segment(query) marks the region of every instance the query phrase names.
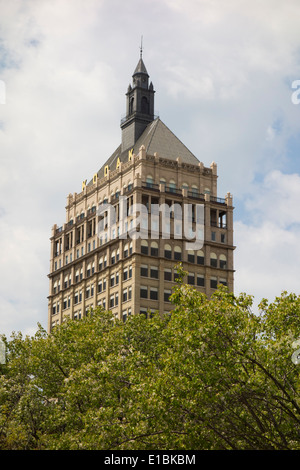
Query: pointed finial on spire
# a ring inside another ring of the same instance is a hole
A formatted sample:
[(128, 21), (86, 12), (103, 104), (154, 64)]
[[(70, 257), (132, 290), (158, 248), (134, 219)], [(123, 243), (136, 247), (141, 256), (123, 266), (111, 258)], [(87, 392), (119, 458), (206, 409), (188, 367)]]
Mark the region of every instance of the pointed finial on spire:
[(143, 36), (141, 36), (141, 40), (140, 53), (140, 57), (142, 60), (143, 46)]

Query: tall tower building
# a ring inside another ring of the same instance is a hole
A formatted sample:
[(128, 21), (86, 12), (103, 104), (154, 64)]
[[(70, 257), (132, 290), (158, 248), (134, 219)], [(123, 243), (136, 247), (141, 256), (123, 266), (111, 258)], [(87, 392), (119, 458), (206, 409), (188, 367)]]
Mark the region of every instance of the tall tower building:
[(214, 162), (208, 167), (204, 166), (154, 113), (154, 88), (147, 71), (141, 55), (126, 94), (126, 115), (121, 121), (121, 143), (88, 183), (83, 181), (81, 193), (68, 194), (66, 209), (66, 222), (61, 226), (54, 225), (52, 229), (48, 305), (48, 331), (68, 318), (81, 319), (91, 308), (101, 305), (120, 319), (126, 320), (129, 315), (150, 313), (156, 311), (163, 313), (173, 309), (169, 299), (177, 276), (176, 265), (181, 261), (188, 276), (184, 281), (210, 297), (219, 284), (225, 284), (233, 291), (234, 276), (233, 261), (233, 213), (232, 196), (228, 192), (224, 199), (217, 197), (217, 166)]

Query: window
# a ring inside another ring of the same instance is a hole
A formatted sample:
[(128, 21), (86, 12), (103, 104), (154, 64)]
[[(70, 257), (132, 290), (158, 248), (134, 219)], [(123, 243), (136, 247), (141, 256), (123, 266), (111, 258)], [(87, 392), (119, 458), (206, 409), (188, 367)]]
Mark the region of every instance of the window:
[(150, 287), (150, 299), (153, 300), (158, 300), (158, 288), (152, 287)]
[(204, 252), (202, 250), (198, 250), (197, 253), (197, 264), (202, 265), (204, 265)]
[(126, 243), (124, 247), (123, 254), (124, 252), (124, 258), (128, 257), (128, 243)]
[(212, 231), (211, 234), (211, 239), (212, 241), (216, 241), (216, 232)]
[(197, 197), (198, 195), (198, 187), (196, 185), (192, 185), (191, 192), (192, 190), (192, 195), (193, 197)]
[(79, 291), (76, 291), (74, 297), (74, 304), (77, 304), (79, 299), (78, 292)]
[(177, 260), (181, 260), (181, 248), (179, 246), (175, 246), (174, 251), (174, 259)]
[(170, 245), (169, 244), (165, 244), (164, 249), (164, 254), (165, 258), (170, 259), (172, 258), (172, 250)]
[(188, 262), (194, 263), (195, 261), (195, 255), (193, 250), (188, 250)]
[(172, 192), (176, 192), (176, 184), (174, 180), (170, 180), (169, 185), (169, 191)]
[(147, 286), (141, 286), (140, 289), (140, 297), (143, 298), (147, 298), (148, 296), (148, 290)]
[(171, 281), (172, 281), (172, 270), (167, 268), (164, 271), (164, 280)]
[(113, 275), (115, 274), (111, 275), (110, 280), (110, 287), (113, 287), (115, 284), (115, 275)]
[(128, 299), (128, 289), (126, 288), (124, 289), (123, 290), (123, 302), (126, 302)]
[(221, 277), (220, 282), (220, 284), (224, 284), (222, 285), (227, 286), (227, 280), (226, 279), (222, 279)]
[(164, 290), (164, 301), (166, 302), (170, 302), (169, 298), (171, 294), (171, 290)]
[(205, 283), (204, 282), (204, 275), (197, 275), (197, 286), (199, 286), (204, 287)]
[(188, 276), (188, 284), (193, 285), (195, 284), (195, 277), (194, 273), (189, 273)]
[(103, 268), (103, 257), (104, 256), (100, 257), (99, 262), (99, 270), (100, 272)]
[(122, 316), (123, 322), (126, 322), (127, 318), (127, 310), (123, 310), (122, 312)]
[(141, 265), (141, 276), (148, 277), (148, 266), (146, 265)]
[(213, 288), (217, 288), (217, 278), (215, 277), (211, 277), (210, 282), (210, 287)]
[(113, 308), (115, 304), (115, 298), (113, 294), (110, 296), (110, 305), (109, 303), (111, 309), (112, 308)]
[(222, 256), (221, 254), (219, 260), (220, 264), (220, 268), (222, 269), (226, 269), (227, 265), (227, 260), (226, 256), (222, 254)]
[(90, 286), (87, 286), (86, 291), (86, 298), (89, 298), (90, 296)]
[(217, 267), (217, 257), (215, 253), (211, 253), (210, 256), (210, 263), (211, 267)]
[(146, 179), (146, 186), (151, 188), (153, 185), (153, 177), (150, 175), (148, 175)]
[(157, 258), (158, 254), (158, 243), (156, 242), (151, 242), (151, 256), (156, 256)]
[(132, 296), (132, 287), (129, 287), (128, 290), (128, 299), (131, 300)]
[(148, 242), (145, 240), (141, 240), (141, 253), (147, 255), (148, 255)]
[(126, 268), (128, 267), (124, 268), (123, 273), (123, 279), (125, 282), (128, 278), (128, 268)]
[(116, 254), (115, 250), (113, 250), (111, 256), (111, 264), (114, 264), (116, 261)]
[(226, 237), (225, 238), (225, 233), (221, 233), (221, 243), (225, 243)]
[(129, 268), (129, 272), (128, 277), (131, 278), (132, 278), (132, 265), (130, 265)]
[(87, 267), (87, 276), (88, 278), (91, 274), (91, 263), (89, 263)]
[(158, 279), (159, 275), (158, 274), (158, 267), (154, 266), (150, 266), (150, 277), (156, 279)]

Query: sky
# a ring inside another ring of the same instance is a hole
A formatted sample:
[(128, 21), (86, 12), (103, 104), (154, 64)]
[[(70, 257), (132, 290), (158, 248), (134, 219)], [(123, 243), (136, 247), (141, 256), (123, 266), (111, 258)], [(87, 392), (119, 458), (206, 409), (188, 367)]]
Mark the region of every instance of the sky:
[(284, 291), (300, 294), (300, 209), (300, 36), (299, 29), (300, 3), (296, 0), (135, 0), (0, 0), (0, 244), (0, 333), (10, 336), (13, 331), (33, 336), (39, 323), (47, 329), (47, 305), (51, 226), (65, 223), (65, 206), (68, 193), (81, 192), (81, 181), (92, 178), (121, 142), (120, 117), (125, 114), (126, 92), (139, 57), (141, 37), (143, 36), (143, 58), (155, 90), (155, 108), (161, 119), (206, 167), (215, 161), (218, 167), (218, 197), (224, 197), (228, 191), (233, 194), (234, 214), (234, 241), (235, 293), (247, 292), (257, 305), (262, 298), (272, 301)]

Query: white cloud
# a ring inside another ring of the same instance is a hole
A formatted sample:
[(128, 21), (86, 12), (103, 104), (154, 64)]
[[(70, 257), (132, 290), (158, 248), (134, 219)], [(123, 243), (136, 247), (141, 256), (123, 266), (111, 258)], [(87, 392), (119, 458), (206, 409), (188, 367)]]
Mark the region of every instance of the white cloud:
[(255, 296), (256, 303), (264, 297), (272, 300), (284, 290), (300, 295), (299, 281), (300, 269), (298, 261), (300, 257), (300, 247), (299, 243), (300, 229), (299, 203), (300, 197), (300, 176), (296, 174), (284, 174), (278, 171), (272, 171), (256, 189), (246, 202), (247, 211), (251, 222), (247, 223), (238, 220), (235, 225), (235, 242), (237, 246), (235, 257), (235, 267), (237, 271), (235, 288), (237, 293), (242, 291)]

